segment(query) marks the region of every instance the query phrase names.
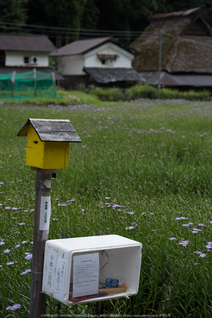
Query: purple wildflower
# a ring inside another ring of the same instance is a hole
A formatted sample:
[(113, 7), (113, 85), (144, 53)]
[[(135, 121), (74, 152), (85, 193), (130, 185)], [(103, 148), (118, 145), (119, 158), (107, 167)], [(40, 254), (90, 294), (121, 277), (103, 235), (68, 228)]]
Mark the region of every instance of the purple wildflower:
[(24, 275), (31, 272), (31, 269), (27, 269), (29, 270), (26, 270), (19, 275)]
[(22, 245), (19, 244), (14, 247), (17, 248), (18, 248)]
[(106, 200), (110, 199), (110, 197), (105, 197)]
[(12, 306), (9, 306), (5, 309), (8, 310), (14, 310)]
[(201, 254), (200, 255), (201, 258), (206, 257), (206, 254), (203, 253)]
[(6, 243), (4, 242), (0, 242), (0, 245), (4, 245)]
[(176, 238), (174, 237), (172, 237), (168, 240), (176, 240)]
[(11, 207), (5, 207), (5, 209), (11, 209)]
[(64, 203), (59, 203), (58, 206), (66, 206), (66, 204)]
[(25, 223), (17, 223), (20, 225), (25, 225)]
[(21, 305), (19, 304), (14, 304), (13, 306), (13, 310), (15, 310), (21, 307)]
[(183, 241), (179, 243), (179, 244), (183, 246), (187, 246), (189, 242), (188, 239), (187, 241)]
[(26, 260), (30, 260), (32, 258), (32, 254), (29, 254), (26, 256), (25, 257)]
[(125, 207), (118, 204), (115, 204), (111, 207), (115, 208), (120, 207), (118, 208)]
[(205, 226), (205, 224), (199, 223), (198, 226)]
[(127, 230), (131, 230), (135, 228), (135, 226), (132, 226), (124, 228)]
[(6, 265), (9, 265), (7, 266), (12, 265), (15, 263), (13, 262), (7, 262)]
[(30, 273), (31, 271), (31, 269), (29, 269), (25, 270), (26, 273)]
[(210, 244), (206, 245), (207, 250), (208, 249), (212, 249), (212, 245), (208, 245)]
[(28, 242), (26, 241), (22, 241), (22, 244), (26, 244)]
[(5, 252), (3, 253), (10, 253), (11, 250), (7, 249), (3, 251)]
[(131, 215), (135, 214), (135, 211), (130, 211), (132, 212), (125, 212)]

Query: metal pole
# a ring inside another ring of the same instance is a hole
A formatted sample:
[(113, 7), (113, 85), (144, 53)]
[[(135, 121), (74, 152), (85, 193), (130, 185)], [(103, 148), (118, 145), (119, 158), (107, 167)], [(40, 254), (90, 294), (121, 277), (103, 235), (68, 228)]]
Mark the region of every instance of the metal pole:
[(162, 31), (160, 31), (159, 36), (159, 62), (158, 77), (158, 99), (160, 99), (160, 85), (161, 69), (161, 64), (162, 48)]
[[(100, 315), (100, 306), (99, 302), (96, 302), (96, 317), (99, 317)], [(101, 231), (102, 233), (101, 229), (98, 229), (98, 236), (101, 236)]]
[[(33, 254), (32, 262), (31, 279), (30, 311), (30, 318), (37, 318), (46, 313), (46, 296), (41, 292), (42, 290), (43, 269), (44, 257), (45, 243), (48, 238), (50, 215), (51, 211), (50, 198), (51, 176), (52, 176), (52, 172), (56, 171), (42, 169), (31, 167), (31, 169), (36, 171), (36, 180), (35, 201), (34, 224)], [(42, 206), (44, 201), (44, 207)]]

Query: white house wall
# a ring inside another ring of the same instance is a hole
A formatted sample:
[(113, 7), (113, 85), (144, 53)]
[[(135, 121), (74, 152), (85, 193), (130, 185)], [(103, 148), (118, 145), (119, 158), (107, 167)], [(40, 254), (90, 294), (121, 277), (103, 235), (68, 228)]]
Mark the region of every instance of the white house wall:
[(62, 73), (64, 75), (85, 75), (85, 74), (82, 70), (84, 66), (84, 59), (82, 55), (73, 55), (71, 56), (62, 56), (57, 58), (57, 65), (58, 71)]
[(98, 54), (117, 54), (119, 57), (113, 62), (113, 66), (112, 64), (111, 67), (122, 68), (131, 68), (132, 66), (132, 60), (134, 57), (132, 54), (115, 45), (112, 43), (107, 43), (91, 51), (84, 55), (85, 61), (85, 67), (107, 67), (110, 65), (103, 65), (97, 55)]
[(37, 60), (36, 64), (31, 63), (27, 64), (29, 66), (34, 65), (40, 67), (47, 67), (49, 66), (48, 53), (35, 52), (31, 52), (11, 51), (6, 51), (5, 54), (6, 55), (5, 60), (5, 66), (26, 66), (26, 64), (24, 62), (24, 57), (29, 57), (29, 60), (31, 60), (31, 58), (36, 57), (37, 59)]

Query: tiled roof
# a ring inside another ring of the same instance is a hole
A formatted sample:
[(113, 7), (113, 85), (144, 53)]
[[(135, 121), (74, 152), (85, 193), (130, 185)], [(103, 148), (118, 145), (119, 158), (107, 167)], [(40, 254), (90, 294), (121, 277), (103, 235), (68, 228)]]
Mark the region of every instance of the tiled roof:
[(59, 56), (72, 55), (76, 55), (84, 53), (102, 44), (111, 40), (111, 37), (105, 37), (103, 38), (97, 38), (93, 39), (81, 40), (75, 41), (60, 48), (50, 54), (52, 56)]
[(48, 38), (47, 36), (43, 35), (25, 35), (5, 34), (0, 34), (0, 50), (7, 51), (16, 51), (47, 52), (51, 52), (57, 49), (55, 47), (53, 44)]
[(110, 83), (128, 81), (135, 82), (139, 82), (141, 81), (140, 76), (133, 68), (94, 68), (90, 67), (88, 68), (84, 68), (84, 71), (89, 75), (98, 83)]

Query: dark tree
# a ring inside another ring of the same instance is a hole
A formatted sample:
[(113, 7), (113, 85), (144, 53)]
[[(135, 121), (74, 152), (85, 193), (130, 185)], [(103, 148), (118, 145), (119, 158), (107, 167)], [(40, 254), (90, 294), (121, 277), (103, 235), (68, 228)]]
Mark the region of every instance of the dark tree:
[(99, 18), (99, 10), (96, 5), (97, 0), (87, 0), (86, 4), (85, 5), (83, 13), (81, 17), (81, 29), (97, 30), (97, 25)]
[[(25, 24), (27, 17), (25, 7), (25, 1), (19, 0), (1, 0), (0, 3), (0, 22), (17, 23)], [(7, 31), (6, 27), (4, 31)]]

